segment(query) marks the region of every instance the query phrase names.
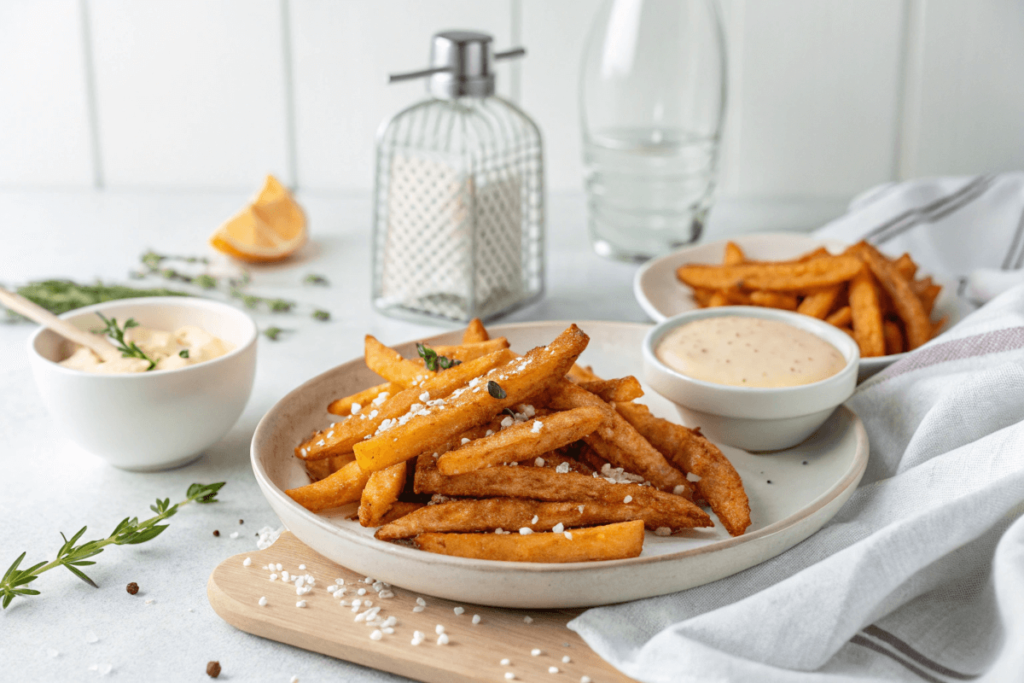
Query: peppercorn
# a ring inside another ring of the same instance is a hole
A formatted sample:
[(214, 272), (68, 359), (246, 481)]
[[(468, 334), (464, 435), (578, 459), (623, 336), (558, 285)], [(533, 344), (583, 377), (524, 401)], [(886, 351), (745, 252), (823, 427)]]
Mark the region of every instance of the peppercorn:
[(219, 530), (214, 530), (213, 532), (213, 536), (218, 537), (219, 537), (220, 533)]
[(221, 667), (218, 661), (211, 661), (207, 663), (206, 671), (207, 675), (212, 678), (217, 678), (221, 672)]
[(139, 585), (135, 582), (129, 582), (126, 587), (127, 592), (131, 595), (136, 595), (139, 591)]
[(244, 520), (243, 519), (239, 519), (239, 525), (240, 525), (244, 524)]

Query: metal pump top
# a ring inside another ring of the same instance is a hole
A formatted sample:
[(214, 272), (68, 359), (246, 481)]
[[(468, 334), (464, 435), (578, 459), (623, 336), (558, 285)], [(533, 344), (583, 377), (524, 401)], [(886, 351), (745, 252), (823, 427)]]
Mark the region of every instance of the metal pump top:
[(492, 36), (480, 32), (453, 30), (436, 33), (432, 39), (430, 57), (430, 68), (417, 71), (390, 75), (389, 83), (427, 77), (427, 89), (430, 94), (441, 99), (454, 99), (465, 96), (486, 97), (495, 94), (495, 76), (492, 70), (492, 61), (523, 57), (526, 52), (524, 48), (516, 48), (496, 53), (492, 52)]

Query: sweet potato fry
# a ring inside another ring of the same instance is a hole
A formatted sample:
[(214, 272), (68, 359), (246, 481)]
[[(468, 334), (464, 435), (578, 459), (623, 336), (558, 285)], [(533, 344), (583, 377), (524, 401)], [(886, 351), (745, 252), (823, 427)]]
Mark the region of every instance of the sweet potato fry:
[(576, 409), (553, 413), (544, 417), (516, 424), (486, 437), (472, 441), (439, 457), (437, 466), (441, 472), (448, 475), (458, 474), (504, 463), (531, 459), (579, 440), (596, 430), (600, 424), (609, 418), (608, 412), (595, 407), (582, 407)]
[(603, 526), (572, 530), (568, 536), (564, 533), (540, 533), (528, 535), (463, 534), (424, 533), (413, 540), (419, 549), (434, 553), (499, 561), (559, 563), (625, 559), (639, 556), (642, 550), (644, 535), (644, 523), (637, 520)]
[(311, 460), (304, 463), (307, 473), (313, 482), (319, 481), (323, 479), (337, 471), (354, 460), (354, 453), (346, 453), (341, 455), (317, 460)]
[(367, 366), (376, 373), (390, 382), (398, 384), (404, 387), (410, 387), (426, 379), (431, 373), (421, 365), (411, 360), (405, 359), (396, 351), (384, 345), (371, 335), (366, 335), (365, 342), (365, 361)]
[(577, 382), (598, 381), (601, 379), (593, 372), (592, 366), (581, 366), (578, 364), (574, 364), (570, 369), (566, 376), (572, 380)]
[(374, 536), (381, 540), (407, 539), (426, 532), (485, 532), (499, 529), (516, 532), (525, 526), (535, 531), (549, 531), (560, 523), (566, 528), (593, 526), (640, 519), (648, 529), (672, 528), (673, 518), (658, 511), (634, 504), (593, 502), (540, 502), (524, 499), (502, 498), (491, 498), (480, 500), (455, 500), (422, 508), (405, 516), (401, 520), (381, 527)]
[(429, 377), (418, 386), (403, 390), (397, 394), (388, 398), (378, 406), (371, 405), (360, 410), (359, 414), (314, 434), (310, 439), (296, 447), (295, 456), (305, 460), (314, 460), (343, 454), (352, 450), (355, 444), (374, 434), (380, 425), (386, 420), (396, 421), (401, 419), (417, 404), (423, 404), (422, 397), (426, 394), (429, 400), (444, 399), (471, 380), (495, 368), (503, 365), (514, 357), (510, 350), (501, 350), (481, 358), (464, 363), (439, 373), (429, 373)]
[(841, 286), (833, 286), (817, 290), (807, 294), (796, 310), (800, 313), (821, 319), (825, 319), (832, 310), (842, 288)]
[[(423, 452), (430, 452), (456, 435), (472, 427), (488, 421), (507, 407), (511, 407), (544, 390), (557, 380), (572, 385), (562, 378), (585, 348), (589, 339), (576, 325), (572, 325), (547, 346), (534, 349), (521, 358), (516, 358), (504, 366), (491, 371), (472, 389), (468, 389), (448, 398), (442, 410), (420, 411), (403, 424), (396, 425), (369, 439), (355, 444), (353, 448), (358, 462), (364, 470), (372, 472), (411, 458)], [(504, 398), (493, 397), (488, 388), (493, 381)]]
[(711, 299), (715, 295), (716, 291), (711, 289), (697, 287), (699, 288), (693, 288), (693, 297), (700, 307), (709, 307)]
[(347, 397), (335, 400), (328, 407), (328, 412), (341, 416), (345, 416), (350, 415), (352, 410), (355, 405), (359, 405), (357, 412), (369, 404), (382, 393), (387, 393), (393, 395), (401, 391), (403, 387), (395, 383), (387, 382), (367, 389)]
[(819, 247), (799, 257), (795, 262), (805, 262), (820, 258), (832, 256), (826, 247)]
[(479, 318), (474, 318), (468, 325), (461, 342), (465, 344), (484, 341), (488, 341), (490, 337), (488, 332)]
[(645, 395), (638, 380), (632, 376), (627, 376), (622, 378), (607, 380), (579, 381), (577, 383), (589, 392), (599, 396), (602, 400), (612, 402), (630, 402)]
[(851, 255), (821, 257), (799, 263), (744, 264), (733, 266), (684, 265), (677, 270), (677, 278), (689, 286), (722, 289), (737, 287), (749, 290), (767, 290), (797, 292), (809, 289), (836, 285), (852, 278), (861, 269), (861, 264), (857, 258)]
[(851, 306), (847, 305), (840, 308), (825, 318), (825, 321), (837, 327), (846, 327), (850, 326), (853, 319)]
[(902, 353), (905, 349), (903, 335), (899, 325), (893, 321), (886, 319), (883, 323), (883, 333), (885, 341), (885, 351), (887, 355)]
[(744, 263), (746, 260), (743, 250), (735, 243), (729, 240), (725, 247), (723, 262), (724, 265), (738, 265)]
[(768, 291), (764, 290), (758, 290), (750, 293), (749, 297), (751, 305), (765, 307), (788, 310), (797, 310), (797, 298), (795, 294)]
[(600, 398), (580, 387), (564, 380), (555, 384), (548, 396), (549, 406), (557, 411), (586, 406), (594, 406), (607, 411), (611, 417), (610, 422), (602, 425), (594, 432), (583, 440), (601, 456), (615, 466), (639, 475), (661, 490), (672, 491), (678, 486), (688, 487), (686, 477), (675, 468), (625, 420)]
[(358, 512), (358, 518), (361, 526), (379, 526), (383, 518), (396, 502), (403, 489), (406, 482), (407, 465), (404, 461), (371, 474), (362, 492)]
[(706, 307), (721, 307), (730, 305), (728, 298), (723, 290), (718, 290), (713, 293), (708, 300)]
[(933, 311), (935, 302), (942, 289), (941, 285), (933, 284), (931, 276), (923, 280), (913, 282), (912, 287), (920, 300), (926, 313), (930, 315)]
[(628, 495), (631, 504), (656, 510), (661, 514), (671, 516), (674, 522), (666, 526), (674, 528), (687, 528), (711, 526), (710, 516), (685, 497), (663, 492), (649, 486), (627, 483), (612, 483), (598, 476), (589, 476), (572, 472), (560, 473), (553, 469), (521, 465), (516, 467), (492, 467), (452, 476), (443, 475), (437, 468), (435, 459), (430, 455), (421, 455), (417, 464), (414, 489), (416, 493), (436, 493), (448, 496), (499, 497), (527, 498), (555, 502), (575, 501), (578, 505), (588, 501), (611, 503), (624, 503)]
[(893, 262), (894, 268), (907, 280), (913, 280), (917, 271), (918, 266), (913, 260), (908, 253), (905, 253)]
[(357, 462), (353, 461), (328, 477), (320, 481), (294, 489), (287, 490), (285, 493), (298, 503), (310, 511), (317, 512), (336, 507), (359, 500), (362, 492), (370, 476), (370, 473), (362, 471)]
[(915, 349), (927, 342), (932, 337), (932, 325), (922, 303), (916, 296), (907, 279), (902, 276), (889, 261), (884, 258), (875, 248), (865, 242), (855, 245), (856, 254), (864, 260), (877, 280), (890, 296), (894, 306), (905, 326), (907, 346), (909, 350)]
[(852, 279), (849, 286), (849, 296), (854, 336), (860, 348), (861, 356), (865, 358), (885, 356), (885, 343), (882, 322), (882, 317), (874, 278), (869, 270), (865, 268)]
[[(489, 354), (496, 350), (509, 348), (508, 340), (502, 337), (485, 341), (469, 343), (458, 345), (424, 345), (435, 351), (438, 355), (464, 362)], [(421, 363), (422, 359), (413, 362)]]
[(388, 512), (381, 519), (379, 523), (382, 525), (388, 525), (425, 506), (423, 503), (398, 501), (394, 503)]
[(652, 415), (646, 405), (632, 404), (617, 404), (616, 408), (648, 441), (662, 452), (681, 470), (695, 474), (702, 478), (696, 484), (697, 491), (709, 504), (729, 533), (734, 536), (742, 535), (751, 522), (749, 502), (740, 477), (733, 466), (717, 447), (705, 438), (700, 433)]

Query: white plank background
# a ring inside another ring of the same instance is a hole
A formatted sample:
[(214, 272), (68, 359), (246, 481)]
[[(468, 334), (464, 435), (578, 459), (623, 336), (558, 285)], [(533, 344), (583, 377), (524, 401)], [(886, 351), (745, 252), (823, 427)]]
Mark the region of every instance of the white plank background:
[[(267, 171), (302, 189), (332, 192), (365, 191), (371, 187), (375, 134), (382, 120), (424, 96), (422, 84), (385, 85), (386, 73), (425, 66), (431, 33), (446, 28), (473, 28), (493, 33), (497, 47), (523, 43), (530, 52), (521, 65), (499, 67), (499, 90), (537, 118), (545, 137), (549, 191), (581, 188), (578, 76), (584, 41), (600, 0), (5, 0), (0, 2), (0, 187), (47, 187), (254, 189)], [(1012, 0), (721, 0), (729, 44), (730, 100), (722, 155), (721, 195), (743, 201), (794, 199), (836, 204), (877, 182), (921, 175), (973, 173), (1024, 167), (1024, 40), (1024, 3)]]

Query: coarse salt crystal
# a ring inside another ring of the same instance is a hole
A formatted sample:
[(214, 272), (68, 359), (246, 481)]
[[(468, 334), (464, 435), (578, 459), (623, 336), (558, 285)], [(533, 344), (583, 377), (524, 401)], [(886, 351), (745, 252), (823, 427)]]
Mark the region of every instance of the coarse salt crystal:
[(442, 625), (438, 624), (437, 626), (436, 624), (435, 630), (436, 634), (441, 634), (445, 632), (445, 627)]
[(301, 570), (306, 570), (306, 565), (302, 564), (300, 564), (298, 568)]
[(570, 466), (568, 462), (563, 462), (557, 465), (555, 469), (556, 473), (564, 474), (570, 472)]
[(511, 663), (509, 659), (507, 658), (503, 658), (505, 659), (500, 660), (500, 665), (505, 666), (509, 666)]
[(505, 672), (504, 676), (506, 680), (515, 680), (515, 674), (512, 672)]
[(479, 614), (474, 614), (472, 618), (472, 624), (476, 625), (480, 623), (481, 622), (481, 618)]
[(96, 643), (99, 639), (95, 632), (90, 630), (86, 634), (85, 638), (88, 643)]
[(386, 627), (394, 627), (397, 623), (397, 618), (393, 616), (389, 616), (382, 624)]
[(317, 442), (317, 445), (323, 447), (321, 446), (325, 446), (325, 442), (322, 438), (321, 440)]
[(281, 579), (284, 581), (289, 581), (291, 580), (290, 575), (287, 571), (282, 571), (281, 574)]
[(565, 538), (569, 540), (572, 540), (573, 537), (571, 532), (569, 531), (565, 531), (564, 534)]
[(522, 535), (529, 535), (533, 533), (532, 529), (528, 527), (523, 527), (519, 529), (519, 533)]
[(578, 509), (581, 514), (584, 512), (584, 507), (585, 506), (581, 505), (577, 507), (579, 508)]
[(528, 624), (533, 623), (533, 618), (529, 616), (525, 616), (524, 618), (524, 622)]
[(375, 629), (370, 635), (370, 640), (378, 641), (382, 639), (384, 634), (380, 629)]
[(333, 429), (332, 431), (328, 432), (327, 437), (328, 438), (332, 438), (334, 434), (334, 433)]
[(592, 683), (592, 681), (590, 677), (585, 675), (581, 677), (580, 682), (581, 683)]
[(345, 580), (342, 578), (336, 578), (335, 580), (335, 584), (339, 585), (343, 585), (345, 584)]
[(537, 457), (534, 462), (535, 467), (543, 467), (546, 463), (545, 459), (541, 457)]
[(464, 445), (469, 443), (470, 441), (470, 439), (465, 437), (461, 439), (461, 444)]
[(262, 607), (266, 606), (268, 602), (266, 596), (262, 597), (258, 600), (258, 605)]
[(304, 608), (308, 605), (307, 604), (305, 600), (300, 600), (296, 602), (296, 607), (299, 608)]
[(543, 427), (543, 423), (540, 421), (534, 421), (531, 431), (533, 433), (539, 433)]
[(485, 432), (485, 436), (491, 436), (494, 434), (493, 430), (488, 430)]
[(148, 604), (152, 604), (156, 601), (153, 599), (146, 599), (145, 602), (145, 604), (150, 605)]
[(278, 578), (278, 574), (274, 573), (272, 573), (271, 575), (270, 573), (269, 580), (272, 581), (276, 581)]
[(460, 606), (456, 606), (453, 611), (457, 615), (462, 615), (465, 611), (465, 609)]
[(53, 648), (48, 648), (47, 652), (48, 656), (52, 657), (53, 658), (57, 657), (59, 655), (59, 651)]
[(421, 597), (417, 597), (416, 600), (416, 604), (422, 606), (426, 606), (426, 601)]
[(530, 651), (531, 656), (538, 656), (541, 654), (541, 650), (536, 648), (535, 648)]
[(301, 454), (304, 456), (308, 455), (308, 452), (306, 448), (302, 448), (301, 450)]
[(627, 504), (632, 502), (633, 499), (631, 495), (627, 495), (623, 500), (623, 502)]
[(357, 590), (357, 594), (361, 596), (366, 595), (367, 592), (365, 588), (361, 588)]
[(686, 488), (684, 485), (676, 485), (673, 489), (673, 494), (678, 495), (684, 495)]
[(395, 633), (394, 628), (388, 627), (383, 627), (382, 630), (384, 633), (390, 635)]
[(549, 666), (548, 672), (552, 674), (555, 674), (559, 673), (559, 669), (555, 666), (551, 666), (550, 668)]
[(233, 539), (237, 539), (239, 536), (239, 532), (233, 532), (230, 534), (230, 538)]
[(279, 572), (283, 571), (282, 570), (282, 565), (281, 563), (277, 563), (276, 566), (276, 570)]
[(562, 662), (566, 664), (570, 663), (571, 662), (571, 658), (567, 655), (562, 657)]
[(654, 531), (655, 535), (660, 536), (671, 536), (671, 528), (662, 526), (664, 527), (659, 527)]
[(421, 605), (417, 605), (413, 607), (412, 611), (417, 613), (420, 612), (424, 611), (425, 607)]
[(390, 590), (382, 590), (379, 594), (379, 598), (384, 599), (389, 599), (394, 597), (394, 592)]
[(539, 520), (539, 517), (536, 515), (534, 515), (531, 521), (532, 524), (537, 524)]
[(437, 639), (437, 645), (449, 645), (449, 636), (445, 633), (441, 633)]
[(351, 408), (350, 411), (352, 415), (355, 415), (359, 413), (362, 407), (361, 404), (355, 402), (351, 404)]
[(252, 563), (251, 558), (248, 557), (244, 559), (242, 564), (246, 567), (251, 566)]
[(564, 524), (562, 523), (558, 523), (551, 529), (555, 533), (562, 533), (564, 530)]
[(506, 416), (500, 423), (502, 429), (510, 427), (513, 423), (514, 419), (510, 416)]

